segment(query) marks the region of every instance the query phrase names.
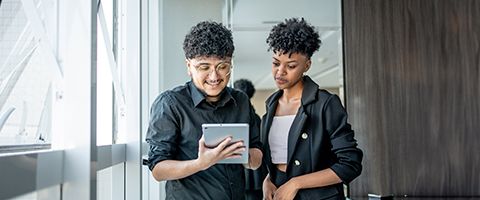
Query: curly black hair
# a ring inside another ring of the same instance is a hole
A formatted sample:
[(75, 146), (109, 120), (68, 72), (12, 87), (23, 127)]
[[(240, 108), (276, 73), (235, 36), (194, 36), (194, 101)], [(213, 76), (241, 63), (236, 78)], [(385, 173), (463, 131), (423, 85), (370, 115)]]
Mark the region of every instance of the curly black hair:
[(274, 53), (280, 52), (283, 54), (301, 53), (311, 58), (314, 52), (318, 50), (321, 44), (321, 40), (319, 39), (319, 35), (317, 31), (315, 31), (314, 27), (308, 23), (307, 23), (302, 17), (300, 21), (298, 18), (293, 18), (289, 19), (285, 19), (285, 21), (278, 24), (273, 27), (266, 41), (269, 46), (268, 51), (273, 50)]
[(255, 89), (253, 84), (250, 80), (246, 79), (239, 79), (234, 82), (234, 88), (239, 90), (245, 93), (246, 93), (249, 98), (252, 98), (256, 90)]
[(233, 39), (231, 31), (224, 26), (220, 23), (209, 21), (203, 21), (192, 27), (189, 33), (185, 37), (183, 44), (183, 49), (185, 53), (185, 58), (190, 59), (197, 57), (217, 57), (219, 58), (232, 57), (234, 50)]

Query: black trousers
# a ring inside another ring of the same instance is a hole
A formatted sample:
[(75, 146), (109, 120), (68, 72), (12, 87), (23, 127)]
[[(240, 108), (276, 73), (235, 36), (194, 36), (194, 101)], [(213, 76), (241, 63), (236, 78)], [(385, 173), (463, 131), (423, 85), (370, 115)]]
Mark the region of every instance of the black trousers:
[(272, 182), (277, 188), (279, 187), (288, 181), (288, 180), (287, 176), (285, 172), (281, 171), (277, 168), (276, 167), (274, 173), (272, 173), (270, 177)]

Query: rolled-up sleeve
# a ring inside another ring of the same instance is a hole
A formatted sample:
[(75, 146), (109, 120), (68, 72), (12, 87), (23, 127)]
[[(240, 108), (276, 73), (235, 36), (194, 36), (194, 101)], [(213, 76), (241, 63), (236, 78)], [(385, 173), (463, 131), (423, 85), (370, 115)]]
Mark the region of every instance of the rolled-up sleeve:
[(360, 175), (362, 168), (361, 162), (363, 157), (362, 151), (357, 146), (357, 142), (354, 138), (354, 133), (347, 121), (347, 114), (341, 103), (337, 95), (332, 95), (327, 101), (325, 109), (325, 124), (327, 132), (329, 133), (332, 147), (332, 152), (337, 156), (337, 162), (332, 165), (331, 168), (340, 178), (344, 183), (348, 183)]
[(179, 132), (178, 124), (175, 115), (171, 96), (167, 93), (163, 93), (156, 99), (152, 105), (150, 112), (150, 117), (149, 124), (146, 137), (146, 141), (150, 147), (148, 154), (148, 167), (152, 170), (157, 163), (161, 161), (166, 160), (173, 159), (176, 153), (177, 149), (177, 139)]

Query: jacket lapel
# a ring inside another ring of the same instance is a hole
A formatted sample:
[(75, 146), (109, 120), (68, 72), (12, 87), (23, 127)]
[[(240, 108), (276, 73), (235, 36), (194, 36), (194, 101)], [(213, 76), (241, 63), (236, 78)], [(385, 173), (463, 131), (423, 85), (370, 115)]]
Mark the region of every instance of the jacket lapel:
[(307, 119), (307, 115), (304, 111), (303, 107), (300, 107), (300, 108), (295, 118), (289, 131), (288, 140), (288, 150), (287, 165), (291, 162), (293, 154), (295, 150), (299, 137), (302, 132), (302, 129)]
[[(298, 140), (307, 121), (308, 116), (305, 110), (307, 105), (315, 101), (318, 90), (318, 85), (314, 82), (313, 82), (309, 76), (304, 76), (304, 87), (301, 99), (302, 103), (290, 128), (288, 138), (288, 150), (287, 165), (290, 165)], [(278, 103), (278, 99), (282, 96), (283, 92), (281, 89), (270, 96), (266, 101), (267, 113), (262, 120), (262, 136), (261, 140), (266, 148), (264, 149), (269, 149), (268, 138), (269, 133), (272, 122), (275, 115)], [(266, 158), (271, 160), (270, 152), (265, 152)], [(289, 168), (287, 166), (287, 171)]]
[(288, 142), (288, 151), (287, 164), (290, 164), (293, 155), (295, 151), (296, 146), (304, 128), (308, 118), (309, 113), (305, 110), (309, 104), (315, 102), (318, 89), (318, 85), (308, 76), (303, 76), (304, 86), (301, 101), (302, 104), (299, 109), (295, 118), (289, 131)]

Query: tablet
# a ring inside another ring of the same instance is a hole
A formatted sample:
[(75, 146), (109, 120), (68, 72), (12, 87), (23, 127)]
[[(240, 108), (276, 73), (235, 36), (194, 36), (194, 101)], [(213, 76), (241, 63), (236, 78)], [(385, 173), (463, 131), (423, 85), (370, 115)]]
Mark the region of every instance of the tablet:
[(230, 136), (232, 137), (232, 142), (243, 141), (246, 149), (240, 158), (231, 158), (222, 160), (217, 163), (224, 164), (247, 164), (248, 162), (249, 135), (249, 124), (243, 123), (228, 123), (224, 124), (202, 124), (202, 130), (204, 137), (206, 146), (211, 147), (215, 147), (220, 143), (226, 138)]

